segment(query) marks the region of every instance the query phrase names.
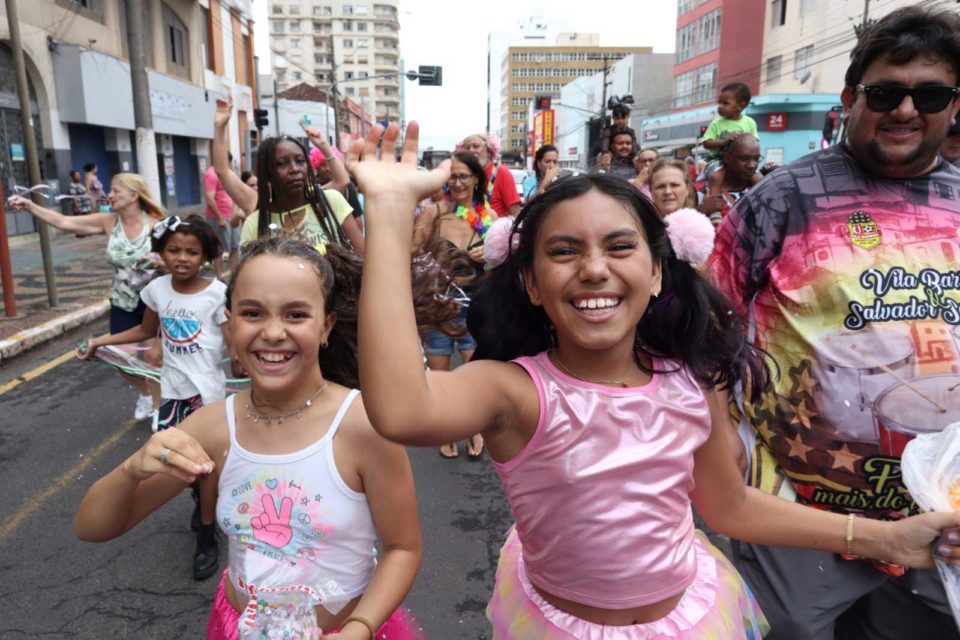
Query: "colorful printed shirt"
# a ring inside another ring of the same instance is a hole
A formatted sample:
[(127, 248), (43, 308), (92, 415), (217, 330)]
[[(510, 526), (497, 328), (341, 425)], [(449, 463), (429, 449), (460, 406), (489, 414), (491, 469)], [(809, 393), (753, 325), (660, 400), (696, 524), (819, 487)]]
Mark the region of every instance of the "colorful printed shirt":
[[(867, 175), (843, 145), (806, 156), (774, 172), (741, 199), (719, 229), (716, 248), (708, 266), (712, 278), (749, 319), (751, 331), (779, 368), (773, 390), (758, 404), (746, 404), (740, 433), (757, 437), (748, 449), (752, 455), (749, 484), (788, 497), (794, 488), (799, 501), (842, 513), (852, 512), (878, 518), (899, 518), (917, 509), (901, 482), (899, 460), (907, 441), (918, 433), (937, 431), (960, 418), (960, 389), (950, 391), (960, 377), (960, 172), (943, 161), (929, 174), (898, 181)], [(899, 381), (908, 378), (915, 390)]]
[(217, 522), (229, 540), (229, 575), (240, 595), (292, 587), (309, 588), (311, 593), (318, 595), (327, 609), (335, 613), (350, 599), (363, 593), (376, 567), (376, 531), (365, 494), (352, 491), (342, 478), (335, 464), (333, 441), (344, 417), (359, 391), (353, 390), (348, 394), (326, 432), (320, 439), (302, 450), (280, 455), (261, 454), (247, 450), (236, 440), (236, 395), (225, 400), (230, 446), (218, 483)]
[(226, 284), (214, 279), (204, 290), (191, 294), (178, 293), (173, 287), (171, 275), (166, 275), (153, 280), (139, 293), (146, 306), (158, 314), (160, 325), (160, 335), (163, 347), (163, 365), (161, 371), (161, 398), (184, 400), (200, 394), (205, 405), (223, 399), (225, 394), (225, 376), (222, 366), (223, 336), (221, 326), (226, 323), (225, 306)]
[(121, 309), (133, 312), (140, 302), (139, 292), (150, 279), (153, 269), (140, 267), (149, 259), (151, 252), (151, 224), (149, 216), (142, 212), (142, 231), (136, 238), (131, 240), (126, 236), (119, 214), (108, 239), (106, 253), (108, 262), (115, 268), (110, 299), (112, 305)]

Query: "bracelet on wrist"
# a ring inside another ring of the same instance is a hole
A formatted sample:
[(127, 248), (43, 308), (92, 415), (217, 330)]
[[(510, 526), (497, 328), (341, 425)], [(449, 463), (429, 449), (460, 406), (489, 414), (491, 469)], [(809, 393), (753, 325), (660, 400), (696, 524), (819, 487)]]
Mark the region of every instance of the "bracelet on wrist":
[(350, 622), (356, 622), (365, 626), (370, 634), (371, 640), (375, 640), (376, 630), (368, 620), (360, 616), (350, 616), (346, 618), (341, 626), (341, 630), (345, 628)]

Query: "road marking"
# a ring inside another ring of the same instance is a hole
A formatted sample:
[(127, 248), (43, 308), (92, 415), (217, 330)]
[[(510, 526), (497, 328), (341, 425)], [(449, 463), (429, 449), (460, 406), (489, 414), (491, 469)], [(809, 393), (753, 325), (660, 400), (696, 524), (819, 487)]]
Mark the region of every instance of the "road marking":
[(0, 543), (12, 533), (56, 494), (69, 486), (73, 486), (78, 476), (95, 462), (108, 450), (115, 445), (126, 435), (141, 423), (131, 418), (109, 436), (95, 448), (85, 453), (82, 460), (59, 476), (43, 491), (30, 499), (26, 504), (0, 525)]
[(74, 358), (76, 352), (72, 349), (58, 357), (37, 367), (7, 382), (0, 386), (0, 395), (4, 394), (21, 384), (38, 377), (50, 370)]

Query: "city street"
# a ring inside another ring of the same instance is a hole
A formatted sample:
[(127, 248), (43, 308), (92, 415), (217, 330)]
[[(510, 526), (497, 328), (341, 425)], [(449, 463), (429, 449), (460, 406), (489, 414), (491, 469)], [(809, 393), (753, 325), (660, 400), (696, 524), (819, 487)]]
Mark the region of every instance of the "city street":
[[(0, 519), (0, 571), (5, 578), (2, 593), (4, 614), (0, 623), (1, 638), (202, 638), (217, 581), (193, 582), (191, 572), (194, 537), (188, 526), (192, 503), (186, 492), (120, 540), (98, 545), (80, 542), (73, 536), (73, 518), (77, 505), (90, 484), (120, 462), (149, 436), (149, 424), (132, 421), (135, 392), (106, 366), (64, 357), (62, 363), (17, 385), (17, 376), (33, 376), (38, 368), (68, 352), (80, 336), (70, 335), (9, 362), (0, 369), (0, 484), (3, 488), (5, 514)], [(444, 460), (432, 449), (410, 450), (415, 473), (424, 539), (424, 559), (415, 588), (406, 603), (432, 639), (480, 639), (489, 637), (484, 608), (492, 588), (500, 540), (512, 521), (490, 461)], [(84, 330), (84, 334), (106, 330), (103, 324)], [(221, 566), (225, 566), (226, 544), (221, 542)]]

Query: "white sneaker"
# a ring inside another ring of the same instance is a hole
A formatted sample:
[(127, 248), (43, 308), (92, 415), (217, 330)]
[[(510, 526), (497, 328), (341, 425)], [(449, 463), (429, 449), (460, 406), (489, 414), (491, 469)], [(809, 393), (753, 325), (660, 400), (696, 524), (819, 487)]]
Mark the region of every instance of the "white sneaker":
[(153, 410), (152, 413), (151, 431), (155, 434), (158, 430), (159, 413), (158, 410)]
[(153, 410), (153, 403), (152, 398), (149, 394), (145, 396), (140, 396), (137, 402), (134, 414), (135, 419), (139, 421), (147, 419)]

